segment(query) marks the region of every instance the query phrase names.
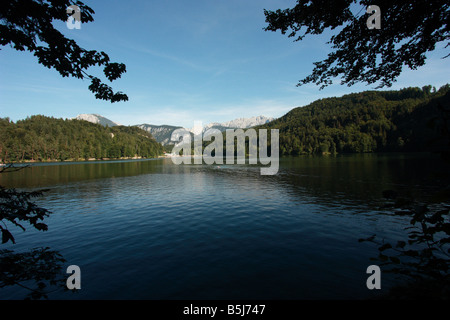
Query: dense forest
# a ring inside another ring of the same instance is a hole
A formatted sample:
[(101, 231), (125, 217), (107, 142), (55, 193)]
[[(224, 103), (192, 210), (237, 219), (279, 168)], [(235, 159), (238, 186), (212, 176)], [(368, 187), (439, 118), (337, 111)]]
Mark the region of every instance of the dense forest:
[(439, 152), (449, 149), (450, 107), (450, 85), (446, 84), (438, 90), (431, 86), (426, 86), (422, 88), (407, 88), (396, 91), (369, 91), (318, 100), (306, 106), (295, 108), (282, 117), (264, 125), (255, 128), (279, 129), (280, 139), (280, 154), (289, 155), (310, 154), (380, 152), (387, 151), (435, 151)]
[(70, 160), (142, 157), (146, 158), (155, 157), (163, 153), (163, 148), (149, 133), (139, 128), (122, 126), (107, 127), (82, 120), (67, 120), (37, 115), (15, 123), (6, 118), (0, 118), (0, 162), (39, 161), (61, 161)]
[[(318, 100), (306, 106), (295, 108), (282, 117), (254, 129), (279, 129), (280, 137), (280, 155), (353, 153), (395, 151), (432, 151), (441, 152), (449, 150), (450, 110), (450, 85), (446, 84), (437, 90), (431, 86), (420, 88), (407, 88), (396, 91), (368, 91)], [(6, 118), (0, 118), (0, 162), (68, 160), (141, 157), (145, 158), (154, 157), (171, 150), (172, 146), (166, 146), (166, 150), (146, 131), (136, 126), (122, 126), (106, 127), (81, 120), (65, 120), (42, 116), (33, 116), (15, 123)], [(204, 140), (203, 146), (210, 144)], [(224, 132), (224, 149), (226, 141)]]

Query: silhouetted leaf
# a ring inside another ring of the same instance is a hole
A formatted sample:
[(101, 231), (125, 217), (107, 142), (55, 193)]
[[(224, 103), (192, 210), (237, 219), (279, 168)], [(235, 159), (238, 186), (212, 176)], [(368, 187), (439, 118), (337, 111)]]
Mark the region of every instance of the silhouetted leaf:
[(392, 245), (388, 243), (385, 244), (378, 248), (379, 251), (382, 251), (392, 248)]
[(389, 257), (390, 260), (395, 263), (398, 264), (400, 263), (400, 259), (396, 257)]
[(378, 256), (381, 261), (388, 261), (388, 256), (384, 255), (380, 253), (379, 256)]
[(36, 229), (43, 231), (47, 231), (48, 230), (48, 226), (46, 224), (42, 223), (37, 223), (34, 225)]
[(443, 231), (448, 235), (450, 235), (450, 223), (444, 223), (442, 226), (442, 231)]
[(403, 210), (399, 211), (396, 211), (395, 214), (399, 216), (404, 216), (413, 214), (410, 212), (412, 211)]
[(382, 192), (382, 196), (387, 199), (395, 199), (398, 195), (398, 193), (396, 191), (392, 190), (385, 190)]
[(404, 255), (412, 257), (416, 257), (420, 255), (419, 254), (418, 251), (414, 250), (408, 250), (404, 252)]
[(2, 234), (2, 244), (7, 243), (10, 239), (14, 245), (15, 244), (15, 240), (11, 233), (6, 229), (2, 228), (1, 230)]
[(371, 242), (375, 239), (376, 235), (375, 234), (367, 238), (362, 238), (358, 239), (358, 242), (362, 242), (367, 241)]
[(404, 241), (398, 241), (396, 247), (399, 248), (404, 248), (406, 244), (406, 242)]
[(396, 198), (395, 205), (395, 206), (401, 208), (399, 207), (404, 207), (410, 205), (411, 203), (411, 201), (407, 199), (403, 198)]

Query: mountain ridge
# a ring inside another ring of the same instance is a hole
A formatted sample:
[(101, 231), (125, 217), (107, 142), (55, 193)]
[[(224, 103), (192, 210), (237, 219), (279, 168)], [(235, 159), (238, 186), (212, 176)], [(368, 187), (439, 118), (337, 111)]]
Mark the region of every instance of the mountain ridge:
[[(227, 129), (245, 129), (259, 125), (263, 125), (275, 120), (275, 118), (267, 117), (261, 115), (248, 118), (237, 118), (223, 123), (217, 122), (212, 122), (202, 127), (202, 133), (206, 132), (209, 129), (217, 129), (224, 132)], [(174, 130), (183, 128), (180, 126), (166, 125), (168, 124), (160, 125), (154, 125), (146, 123), (141, 123), (143, 124), (130, 125), (138, 127), (150, 133), (155, 139), (155, 140), (163, 145), (170, 144), (171, 135)], [(104, 126), (119, 126), (121, 125), (98, 114), (79, 114), (78, 116), (71, 119), (83, 120), (103, 125)], [(194, 128), (184, 128), (194, 134)]]

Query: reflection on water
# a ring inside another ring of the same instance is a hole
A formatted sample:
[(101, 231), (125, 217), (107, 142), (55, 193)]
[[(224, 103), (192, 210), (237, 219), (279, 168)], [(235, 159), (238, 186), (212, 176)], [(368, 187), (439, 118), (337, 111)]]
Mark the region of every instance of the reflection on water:
[(137, 161), (104, 161), (86, 162), (64, 163), (50, 163), (30, 164), (29, 167), (12, 173), (3, 173), (0, 177), (0, 184), (7, 187), (19, 187), (34, 188), (45, 187), (60, 184), (66, 184), (89, 179), (99, 179), (120, 177), (151, 173), (156, 171), (162, 165), (161, 161), (153, 160), (139, 160)]
[[(82, 289), (77, 294), (55, 293), (53, 298), (82, 299), (271, 299), (363, 298), (377, 294), (366, 289), (366, 269), (377, 252), (369, 243), (358, 243), (357, 239), (377, 233), (388, 238), (402, 237), (404, 218), (384, 214), (380, 210), (382, 189), (394, 189), (416, 195), (423, 195), (435, 188), (443, 169), (438, 158), (427, 155), (351, 155), (353, 156), (281, 158), (279, 174), (272, 176), (261, 176), (258, 166), (234, 165), (173, 165), (170, 159), (89, 163), (38, 165), (17, 172), (0, 175), (0, 184), (10, 187), (50, 189), (38, 203), (55, 213), (48, 219), (49, 231), (44, 233), (31, 230), (17, 233), (15, 249), (24, 249), (38, 245), (47, 245), (61, 252), (70, 264), (80, 265), (82, 272)], [(383, 280), (387, 285), (392, 279), (384, 275)], [(15, 297), (16, 292), (9, 290), (8, 297)]]

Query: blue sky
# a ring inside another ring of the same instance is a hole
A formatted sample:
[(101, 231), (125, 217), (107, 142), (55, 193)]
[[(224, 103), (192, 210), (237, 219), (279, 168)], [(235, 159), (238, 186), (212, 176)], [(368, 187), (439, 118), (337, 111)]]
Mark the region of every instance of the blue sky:
[[(97, 100), (88, 89), (89, 81), (61, 77), (55, 70), (44, 68), (30, 52), (19, 52), (4, 46), (0, 52), (0, 116), (16, 121), (36, 113), (61, 118), (71, 118), (81, 113), (97, 113), (123, 125), (145, 124), (167, 124), (192, 127), (194, 121), (211, 122), (223, 122), (237, 118), (261, 115), (273, 117), (280, 117), (295, 107), (305, 105), (317, 99), (372, 89), (376, 87), (362, 84), (349, 87), (335, 84), (322, 90), (313, 85), (296, 87), (297, 82), (312, 72), (313, 62), (325, 59), (330, 47), (325, 43), (329, 39), (330, 33), (296, 42), (278, 32), (266, 32), (262, 29), (266, 26), (263, 9), (273, 10), (295, 6), (294, 0), (238, 0), (146, 1), (86, 0), (85, 3), (95, 10), (94, 22), (83, 24), (80, 30), (69, 30), (63, 22), (54, 23), (66, 36), (76, 40), (82, 48), (107, 52), (112, 61), (126, 63), (127, 71), (122, 78), (111, 83), (114, 90), (126, 92), (130, 99), (128, 102), (113, 103)], [(405, 69), (391, 89), (431, 84), (437, 87), (449, 82), (449, 59), (440, 59), (448, 53), (441, 47), (429, 54), (426, 66), (414, 71)], [(93, 68), (90, 73), (100, 74), (101, 70)]]

